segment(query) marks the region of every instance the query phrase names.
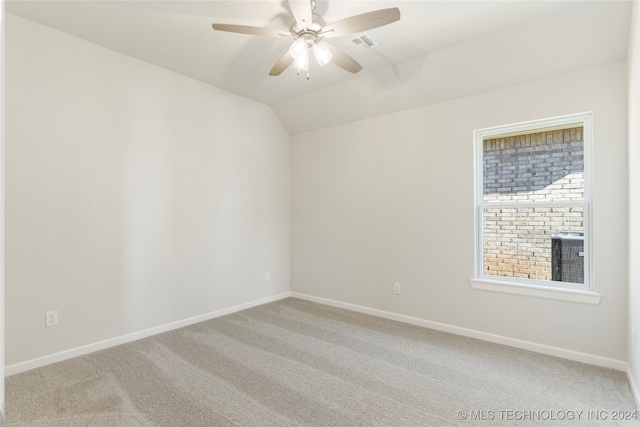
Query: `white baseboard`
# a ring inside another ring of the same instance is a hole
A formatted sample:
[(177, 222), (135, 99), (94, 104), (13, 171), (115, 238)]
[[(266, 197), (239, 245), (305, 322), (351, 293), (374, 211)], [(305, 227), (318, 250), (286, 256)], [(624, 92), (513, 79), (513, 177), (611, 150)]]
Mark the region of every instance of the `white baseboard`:
[(551, 346), (465, 328), (408, 316), (371, 308), (295, 292), (290, 292), (292, 297), (362, 313), (424, 327), (436, 330), (504, 345), (571, 360), (607, 368), (615, 369), (624, 372), (628, 370), (627, 363), (623, 361)]
[(271, 302), (286, 298), (290, 296), (290, 292), (287, 291), (276, 295), (256, 300), (196, 316), (128, 334), (71, 349), (45, 356), (14, 364), (5, 367), (5, 376), (9, 376), (54, 363), (130, 342), (197, 323), (226, 315)]
[(6, 366), (5, 371), (5, 376), (9, 376), (47, 365), (151, 336), (222, 316), (289, 297), (296, 298), (406, 323), (441, 331), (545, 354), (594, 365), (619, 370), (627, 373), (636, 402), (640, 402), (640, 391), (634, 381), (626, 362), (618, 360), (522, 340), (427, 320), (371, 308), (324, 298), (293, 292), (284, 292), (279, 294), (230, 307), (159, 326), (109, 339), (30, 360)]
[(640, 391), (638, 388), (638, 384), (635, 382), (633, 374), (630, 367), (627, 362), (626, 367), (626, 372), (627, 376), (630, 386), (636, 405), (637, 408), (640, 409)]

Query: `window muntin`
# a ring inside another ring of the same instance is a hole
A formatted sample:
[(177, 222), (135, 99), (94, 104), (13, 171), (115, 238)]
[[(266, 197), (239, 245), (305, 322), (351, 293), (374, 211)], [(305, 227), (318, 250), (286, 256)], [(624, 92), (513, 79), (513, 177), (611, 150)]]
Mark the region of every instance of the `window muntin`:
[(477, 168), (476, 187), (476, 278), (513, 284), (540, 285), (551, 288), (570, 289), (591, 289), (591, 277), (589, 211), (590, 194), (589, 179), (590, 170), (591, 114), (578, 115), (475, 131)]

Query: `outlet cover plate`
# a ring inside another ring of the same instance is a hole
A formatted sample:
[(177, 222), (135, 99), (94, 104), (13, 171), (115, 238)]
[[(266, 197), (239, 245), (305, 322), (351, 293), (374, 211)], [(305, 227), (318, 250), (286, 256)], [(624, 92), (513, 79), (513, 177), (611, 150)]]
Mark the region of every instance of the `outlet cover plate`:
[(57, 310), (53, 310), (55, 311), (49, 311), (45, 313), (45, 327), (49, 327), (54, 326), (58, 324), (58, 314)]

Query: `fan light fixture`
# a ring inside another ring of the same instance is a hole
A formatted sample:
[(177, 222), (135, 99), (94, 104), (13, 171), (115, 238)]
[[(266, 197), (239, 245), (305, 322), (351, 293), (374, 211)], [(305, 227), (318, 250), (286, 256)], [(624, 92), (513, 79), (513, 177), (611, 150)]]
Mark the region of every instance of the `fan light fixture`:
[(314, 55), (316, 59), (320, 66), (323, 66), (330, 62), (333, 57), (333, 55), (327, 46), (323, 43), (315, 43), (313, 46)]
[(289, 49), (289, 53), (294, 60), (293, 66), (296, 68), (299, 74), (301, 70), (307, 72), (307, 80), (309, 77), (308, 73), (309, 65), (309, 46), (310, 44), (315, 57), (320, 66), (323, 66), (330, 62), (333, 57), (333, 55), (324, 42), (320, 42), (316, 40), (310, 40), (300, 35), (292, 44)]
[(298, 37), (292, 44), (289, 50), (290, 55), (295, 59), (303, 55), (306, 50), (307, 50), (306, 41), (303, 37)]
[(309, 49), (312, 49), (317, 62), (322, 66), (330, 62), (351, 73), (357, 73), (363, 68), (355, 59), (331, 44), (323, 43), (322, 39), (349, 36), (396, 22), (400, 19), (400, 10), (396, 7), (372, 11), (349, 17), (327, 25), (321, 16), (314, 12), (316, 0), (287, 0), (292, 15), (288, 31), (269, 28), (217, 23), (211, 24), (214, 30), (269, 37), (290, 37), (295, 40), (290, 47), (276, 62), (269, 73), (270, 76), (278, 76), (292, 64), (298, 71), (302, 70), (307, 72), (307, 80), (309, 76)]
[(308, 74), (309, 62), (309, 55), (308, 50), (305, 46), (305, 48), (300, 55), (294, 58), (294, 67), (298, 70), (298, 74), (301, 70), (307, 71), (307, 78), (309, 78)]

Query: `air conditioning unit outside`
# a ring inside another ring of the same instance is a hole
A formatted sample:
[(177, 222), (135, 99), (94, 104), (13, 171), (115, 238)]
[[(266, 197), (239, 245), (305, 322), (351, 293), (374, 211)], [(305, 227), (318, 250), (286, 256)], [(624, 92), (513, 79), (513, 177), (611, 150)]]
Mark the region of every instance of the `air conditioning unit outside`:
[(576, 283), (584, 283), (584, 232), (562, 232), (552, 236), (552, 280), (556, 281)]

